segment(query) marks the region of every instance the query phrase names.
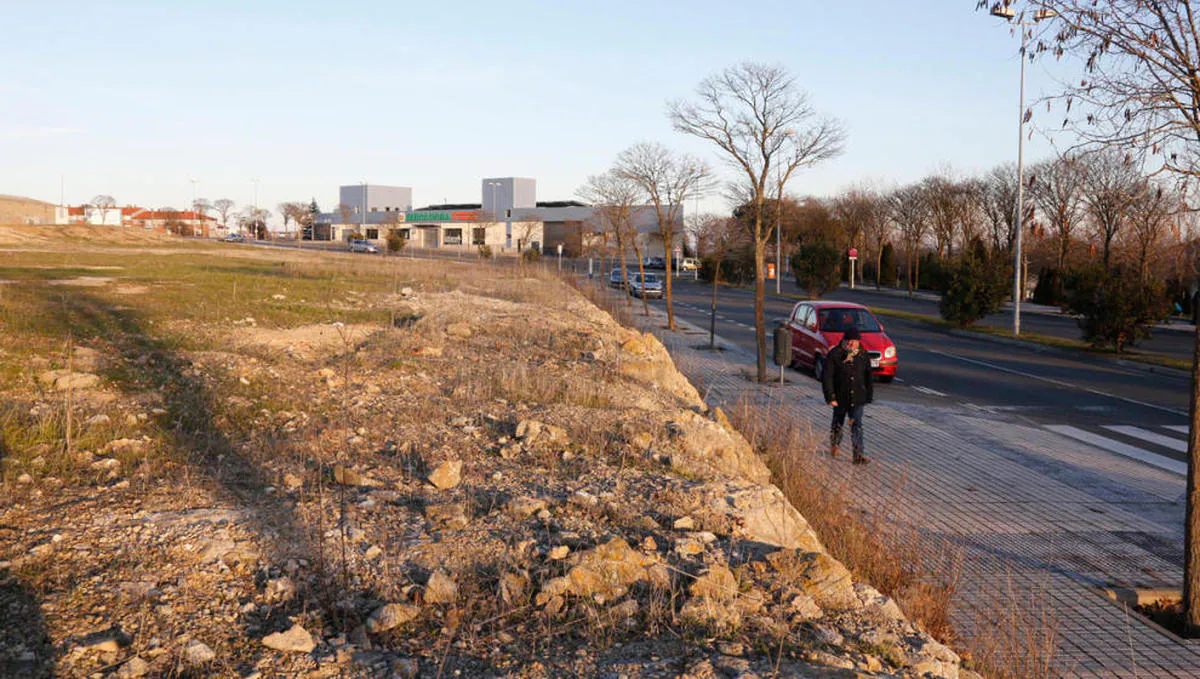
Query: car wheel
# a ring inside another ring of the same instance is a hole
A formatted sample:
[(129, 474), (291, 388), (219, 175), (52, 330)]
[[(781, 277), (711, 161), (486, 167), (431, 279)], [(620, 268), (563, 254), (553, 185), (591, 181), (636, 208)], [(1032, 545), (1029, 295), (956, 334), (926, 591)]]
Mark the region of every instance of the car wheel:
[(824, 357), (819, 354), (815, 354), (813, 364), (813, 372), (814, 378), (818, 381), (823, 381), (824, 365)]

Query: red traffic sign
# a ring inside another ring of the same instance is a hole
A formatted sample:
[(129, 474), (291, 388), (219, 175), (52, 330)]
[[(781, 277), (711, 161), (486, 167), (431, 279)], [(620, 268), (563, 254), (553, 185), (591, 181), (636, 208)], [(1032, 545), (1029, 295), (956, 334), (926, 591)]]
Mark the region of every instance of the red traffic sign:
[(858, 250), (855, 248), (851, 248), (849, 251), (849, 258), (854, 259), (858, 258)]

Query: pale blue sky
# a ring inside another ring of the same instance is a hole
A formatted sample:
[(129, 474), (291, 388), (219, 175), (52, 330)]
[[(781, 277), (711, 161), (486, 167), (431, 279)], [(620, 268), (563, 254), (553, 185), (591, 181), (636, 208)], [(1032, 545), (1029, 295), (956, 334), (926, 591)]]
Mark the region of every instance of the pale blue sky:
[[(793, 193), (826, 195), (863, 179), (888, 184), (911, 181), (944, 166), (967, 174), (1016, 157), (1017, 39), (1001, 21), (974, 10), (975, 0), (913, 0), (909, 2), (713, 1), (576, 3), (516, 0), (506, 2), (222, 1), (194, 2), (72, 2), (0, 0), (7, 29), (0, 45), (0, 192), (58, 202), (60, 174), (65, 177), (67, 203), (78, 203), (105, 192), (121, 203), (185, 206), (192, 197), (190, 178), (198, 178), (200, 196), (253, 202), (253, 177), (260, 177), (259, 205), (314, 196), (326, 210), (336, 202), (338, 185), (361, 181), (412, 186), (416, 203), (478, 201), (481, 176), (535, 176), (540, 200), (570, 199), (587, 175), (606, 169), (620, 150), (640, 140), (658, 141), (720, 164), (714, 149), (672, 131), (664, 112), (667, 99), (689, 96), (702, 78), (742, 59), (782, 64), (795, 75), (818, 109), (843, 120), (849, 136), (844, 156), (796, 177)], [(1030, 67), (1027, 91), (1031, 99), (1053, 85), (1043, 65)], [(1044, 157), (1050, 146), (1035, 134), (1026, 158)], [(701, 208), (724, 208), (715, 196)]]

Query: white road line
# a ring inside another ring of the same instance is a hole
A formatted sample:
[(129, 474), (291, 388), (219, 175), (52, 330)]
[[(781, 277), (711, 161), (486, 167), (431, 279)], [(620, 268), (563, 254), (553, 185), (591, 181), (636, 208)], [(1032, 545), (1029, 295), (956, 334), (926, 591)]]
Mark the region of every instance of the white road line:
[(1046, 425), (1047, 429), (1061, 435), (1081, 441), (1097, 447), (1150, 465), (1180, 475), (1187, 475), (1187, 463), (1172, 459), (1068, 425)]
[(1167, 425), (1163, 428), (1176, 432), (1185, 434), (1189, 434), (1189, 427), (1186, 425)]
[(945, 352), (937, 351), (931, 351), (931, 353), (966, 362), (979, 365), (1000, 371), (1061, 386), (1127, 402), (1186, 417), (1190, 415), (1187, 412), (1113, 394), (1092, 388), (1074, 384), (1069, 382), (1032, 374), (998, 365)]
[(912, 386), (913, 389), (927, 394), (942, 397), (948, 396), (945, 393), (929, 388), (921, 386)]
[(1104, 429), (1116, 432), (1130, 437), (1135, 438), (1179, 452), (1187, 452), (1187, 442), (1179, 439), (1159, 434), (1136, 426), (1116, 425), (1105, 425)]

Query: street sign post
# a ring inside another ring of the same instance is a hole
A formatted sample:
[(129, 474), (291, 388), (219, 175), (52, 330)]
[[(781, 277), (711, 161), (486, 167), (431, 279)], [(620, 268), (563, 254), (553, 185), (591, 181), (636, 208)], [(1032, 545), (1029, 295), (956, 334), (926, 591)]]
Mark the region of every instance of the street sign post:
[(855, 289), (855, 277), (856, 261), (858, 257), (858, 250), (855, 248), (850, 248), (849, 252), (850, 270), (850, 288)]

